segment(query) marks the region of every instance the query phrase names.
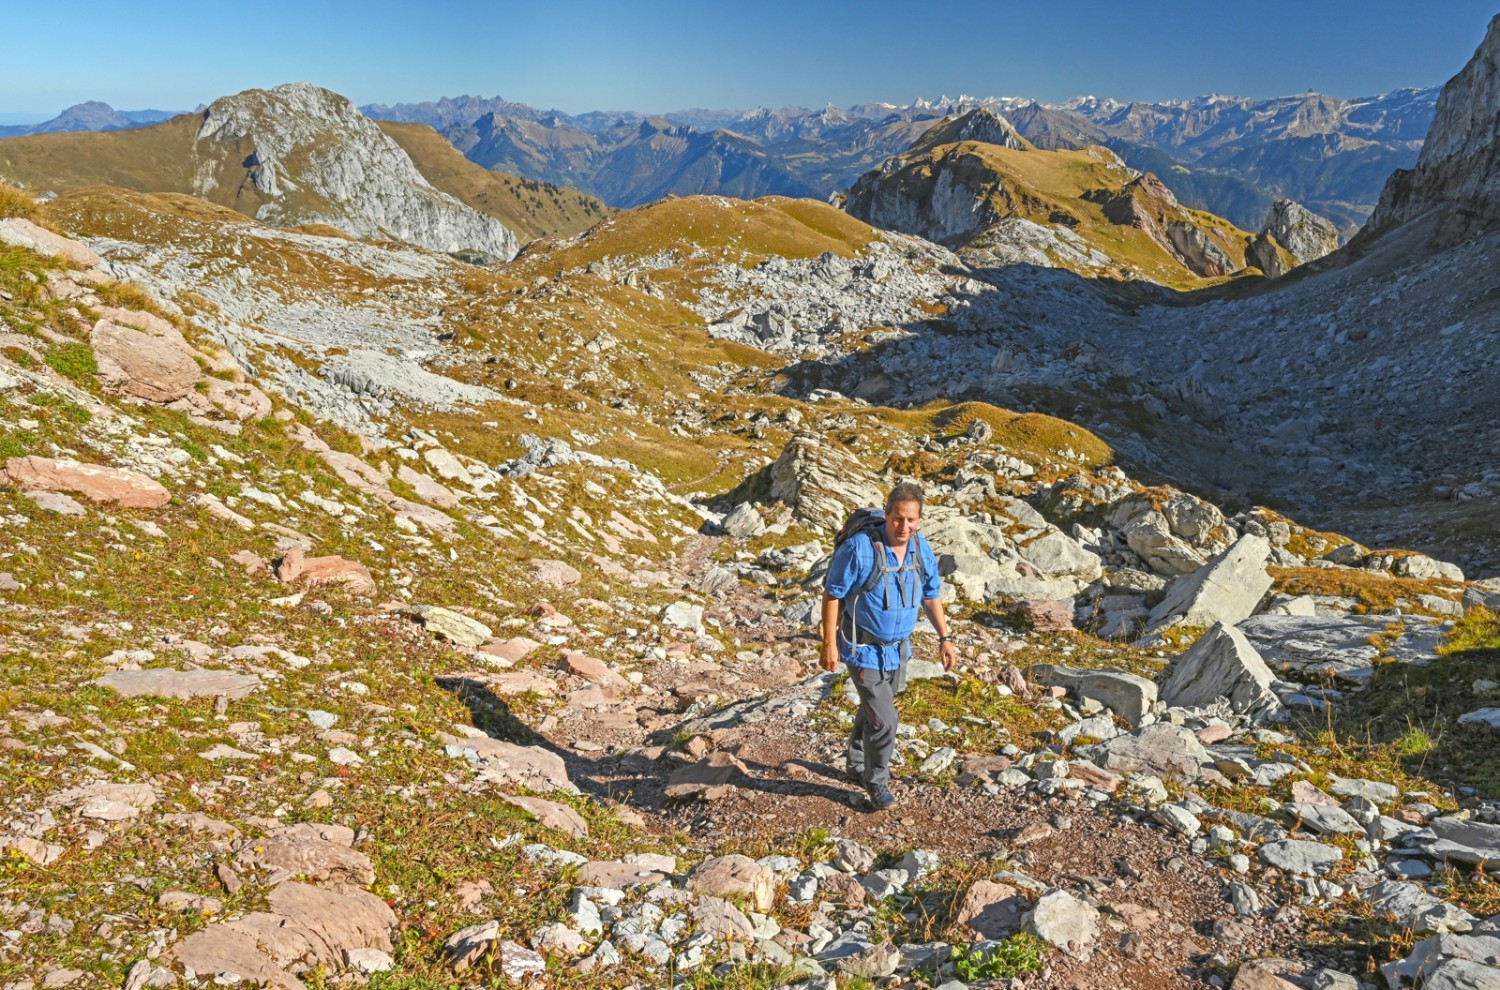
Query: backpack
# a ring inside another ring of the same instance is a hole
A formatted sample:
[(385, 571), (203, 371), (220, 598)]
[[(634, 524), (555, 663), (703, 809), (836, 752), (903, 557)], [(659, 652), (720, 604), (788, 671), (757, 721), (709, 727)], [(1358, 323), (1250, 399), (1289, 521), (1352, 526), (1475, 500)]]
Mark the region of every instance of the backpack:
[[(925, 583), (925, 574), (919, 544), (920, 537), (915, 535), (899, 569), (891, 570), (886, 556), (884, 534), (885, 512), (877, 508), (858, 508), (849, 515), (834, 538), (834, 551), (852, 538), (867, 538), (874, 548), (874, 565), (865, 581), (839, 602), (838, 630), (843, 638), (854, 644), (888, 646), (892, 643), (879, 640), (859, 629), (854, 619), (855, 607), (859, 598), (881, 587), (885, 596), (885, 606), (889, 609), (892, 583), (904, 588), (907, 575), (915, 570), (917, 577), (917, 595)], [(901, 675), (897, 683), (903, 682), (906, 662), (910, 654), (910, 642), (908, 638), (901, 641)]]

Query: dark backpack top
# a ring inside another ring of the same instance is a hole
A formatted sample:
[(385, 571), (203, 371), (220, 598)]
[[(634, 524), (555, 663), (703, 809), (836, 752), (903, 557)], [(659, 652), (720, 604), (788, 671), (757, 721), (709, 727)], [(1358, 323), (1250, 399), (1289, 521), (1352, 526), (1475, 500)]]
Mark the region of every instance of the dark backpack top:
[(892, 608), (891, 585), (895, 584), (905, 605), (906, 574), (916, 571), (919, 597), (926, 580), (919, 545), (920, 535), (914, 538), (899, 568), (891, 570), (885, 551), (887, 545), (884, 532), (885, 514), (880, 508), (858, 508), (850, 514), (834, 539), (835, 553), (841, 545), (856, 537), (868, 539), (872, 545), (874, 562), (869, 575), (862, 584), (840, 601), (839, 627), (846, 639), (857, 645), (863, 644), (888, 645), (864, 633), (855, 625), (854, 612), (858, 599), (874, 590), (879, 585), (883, 585), (884, 609)]

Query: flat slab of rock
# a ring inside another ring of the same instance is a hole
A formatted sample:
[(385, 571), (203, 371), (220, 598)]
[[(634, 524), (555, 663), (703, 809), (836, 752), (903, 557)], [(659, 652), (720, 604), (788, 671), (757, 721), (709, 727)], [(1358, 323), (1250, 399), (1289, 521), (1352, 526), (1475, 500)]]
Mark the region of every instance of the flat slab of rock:
[(578, 867), (578, 880), (581, 885), (620, 890), (653, 885), (664, 879), (672, 871), (655, 868), (654, 864), (642, 862), (608, 861), (590, 861)]
[(1034, 664), (1027, 668), (1027, 677), (1040, 685), (1063, 687), (1078, 698), (1094, 700), (1132, 724), (1138, 724), (1157, 699), (1158, 691), (1156, 684), (1141, 676), (1118, 670), (1095, 670), (1071, 667), (1059, 664)]
[(487, 625), (462, 614), (440, 606), (420, 604), (407, 609), (407, 613), (417, 620), (432, 634), (461, 646), (478, 647), (494, 638), (493, 632)]
[(566, 805), (536, 797), (502, 794), (500, 799), (527, 812), (540, 821), (545, 827), (564, 832), (577, 838), (587, 837), (589, 833), (587, 823), (577, 811)]
[(448, 748), (451, 754), (466, 756), (476, 767), (476, 780), (506, 788), (522, 787), (543, 793), (559, 790), (569, 792), (577, 791), (568, 778), (566, 765), (559, 755), (538, 747), (524, 747), (486, 736), (456, 737), (440, 733), (439, 738)]
[(1235, 713), (1266, 716), (1280, 708), (1280, 701), (1270, 688), (1274, 676), (1248, 638), (1237, 629), (1221, 622), (1216, 624), (1191, 647), (1173, 660), (1167, 669), (1160, 697), (1168, 706), (1201, 707), (1212, 705), (1219, 698), (1225, 698)]
[(1149, 614), (1149, 629), (1155, 631), (1174, 625), (1208, 627), (1221, 622), (1232, 625), (1249, 617), (1273, 583), (1266, 567), (1271, 545), (1262, 537), (1247, 534), (1209, 563), (1176, 581), (1159, 604)]
[(132, 819), (154, 806), (157, 800), (154, 789), (147, 784), (98, 783), (70, 789), (52, 795), (47, 801), (48, 806), (74, 808), (80, 816), (103, 821), (120, 821)]
[(1259, 850), (1259, 856), (1267, 864), (1298, 875), (1311, 875), (1322, 872), (1343, 859), (1343, 850), (1317, 842), (1290, 839), (1265, 843)]
[(161, 508), (170, 500), (171, 494), (164, 486), (143, 474), (125, 469), (83, 463), (70, 459), (57, 459), (38, 456), (8, 458), (0, 470), (0, 485), (27, 491), (68, 492), (97, 503), (125, 508)]
[(1387, 640), (1386, 653), (1397, 662), (1428, 663), (1436, 659), (1435, 647), (1441, 642), (1446, 626), (1420, 617), (1408, 616), (1405, 621), (1405, 632), (1392, 642), (1386, 627), (1392, 621), (1388, 615), (1302, 616), (1258, 615), (1239, 623), (1238, 627), (1249, 639), (1272, 670), (1288, 669), (1319, 674), (1330, 669), (1339, 678), (1357, 683), (1367, 681), (1371, 675), (1372, 662), (1382, 649), (1370, 643), (1373, 636)]
[(56, 256), (82, 268), (94, 268), (102, 264), (102, 259), (84, 244), (55, 233), (23, 218), (13, 217), (0, 219), (0, 242), (28, 249), (45, 256)]
[(708, 933), (734, 941), (749, 943), (755, 939), (755, 926), (743, 912), (724, 898), (702, 894), (696, 899), (689, 912), (698, 931)]
[(575, 650), (564, 651), (559, 664), (561, 668), (603, 688), (607, 696), (618, 697), (629, 693), (631, 685), (623, 676), (612, 670), (602, 661)]
[(320, 826), (304, 823), (275, 830), (260, 839), (245, 841), (236, 859), (241, 867), (271, 870), (273, 884), (298, 876), (317, 881), (335, 880), (363, 885), (374, 883), (375, 872), (368, 857), (351, 848), (354, 836), (353, 831), (341, 826)]
[(1427, 855), (1436, 860), (1445, 860), (1472, 865), (1481, 863), (1494, 864), (1500, 861), (1500, 825), (1443, 817), (1432, 820), (1428, 826), (1438, 839), (1427, 847)]
[(194, 351), (179, 331), (168, 322), (150, 313), (106, 308), (103, 318), (93, 326), (90, 342), (96, 357), (99, 376), (106, 389), (133, 398), (159, 403), (170, 403), (188, 396), (203, 374), (193, 355)]
[(1075, 958), (1086, 961), (1091, 955), (1099, 934), (1099, 913), (1093, 906), (1065, 890), (1054, 889), (1046, 892), (1039, 898), (1026, 922), (1026, 927), (1040, 938)]
[(539, 582), (558, 589), (577, 585), (581, 580), (583, 575), (576, 569), (562, 560), (544, 559), (532, 561), (533, 575)]
[(268, 911), (251, 913), (234, 921), (213, 924), (173, 946), (167, 953), (183, 966), (191, 967), (201, 976), (233, 973), (266, 986), (299, 990), (305, 985), (288, 972), (292, 967), (322, 966), (336, 972), (344, 966), (346, 951), (369, 948), (389, 953), (393, 948), (388, 935), (396, 923), (396, 916), (381, 898), (365, 890), (344, 886), (328, 888), (290, 881), (273, 889), (268, 898)]
[(555, 696), (557, 692), (557, 684), (550, 678), (536, 671), (522, 670), (484, 676), (484, 684), (499, 697), (510, 697), (527, 694), (534, 694), (545, 697)]
[(1200, 776), (1202, 764), (1208, 759), (1207, 751), (1190, 730), (1165, 723), (1155, 723), (1098, 744), (1096, 750), (1101, 754), (1095, 761), (1101, 768), (1120, 773), (1140, 773), (1152, 775), (1172, 774), (1191, 780)]
[(163, 668), (116, 671), (97, 678), (93, 683), (114, 690), (123, 697), (149, 696), (182, 699), (225, 696), (234, 699), (244, 698), (260, 684), (259, 676), (224, 670), (175, 670)]
[(484, 652), (513, 663), (518, 662), (526, 656), (543, 645), (535, 640), (523, 637), (519, 637), (496, 643), (490, 643), (479, 648)]
[(699, 762), (672, 772), (665, 794), (669, 799), (678, 800), (696, 799), (708, 801), (719, 800), (733, 792), (734, 786), (728, 782), (747, 771), (744, 765), (728, 753), (716, 752)]

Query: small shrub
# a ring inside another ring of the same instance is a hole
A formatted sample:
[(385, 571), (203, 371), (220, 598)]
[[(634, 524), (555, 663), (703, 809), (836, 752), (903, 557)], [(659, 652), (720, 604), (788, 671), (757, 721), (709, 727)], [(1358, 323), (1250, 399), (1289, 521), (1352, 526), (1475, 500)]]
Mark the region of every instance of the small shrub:
[(23, 348), (12, 346), (8, 346), (0, 349), (0, 351), (6, 358), (24, 370), (33, 370), (36, 366), (36, 362), (31, 353)]
[(1049, 947), (1036, 935), (1022, 932), (1005, 939), (987, 952), (975, 948), (955, 947), (953, 958), (957, 974), (961, 980), (971, 983), (980, 981), (1015, 977), (1042, 970)]
[(34, 447), (38, 439), (37, 435), (29, 431), (6, 432), (0, 431), (0, 460), (16, 457), (23, 457), (34, 452)]
[(59, 374), (77, 383), (82, 383), (97, 374), (98, 366), (92, 350), (88, 345), (77, 342), (70, 342), (54, 349), (46, 355), (45, 363)]

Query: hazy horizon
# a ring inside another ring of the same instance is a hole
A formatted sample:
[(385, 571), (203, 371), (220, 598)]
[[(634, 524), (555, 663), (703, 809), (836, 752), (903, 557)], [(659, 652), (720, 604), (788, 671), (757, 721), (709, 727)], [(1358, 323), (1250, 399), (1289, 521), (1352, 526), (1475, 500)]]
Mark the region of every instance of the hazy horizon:
[(1153, 102), (1190, 99), (1212, 93), (1260, 99), (1314, 91), (1346, 99), (1441, 85), (1468, 61), (1496, 10), (1494, 0), (1453, 0), (1415, 16), (1405, 0), (1328, 0), (1323, 4), (1269, 0), (1253, 8), (1210, 9), (1180, 0), (1062, 5), (962, 0), (914, 17), (909, 7), (883, 0), (850, 3), (831, 0), (767, 0), (751, 15), (672, 0), (641, 0), (628, 6), (599, 0), (563, 0), (551, 6), (438, 2), (416, 17), (409, 6), (384, 0), (313, 5), (264, 0), (253, 19), (235, 18), (233, 32), (207, 33), (208, 12), (239, 9), (174, 0), (136, 9), (86, 0), (68, 9), (90, 32), (61, 34), (47, 10), (29, 6), (10, 15), (16, 36), (29, 39), (9, 52), (10, 70), (0, 82), (0, 123), (39, 123), (78, 103), (96, 99), (120, 110), (187, 110), (241, 90), (303, 80), (341, 93), (360, 105), (426, 102), (447, 95), (496, 95), (545, 110), (666, 113), (692, 108), (821, 107), (959, 96), (1015, 96), (1054, 104), (1082, 95)]

